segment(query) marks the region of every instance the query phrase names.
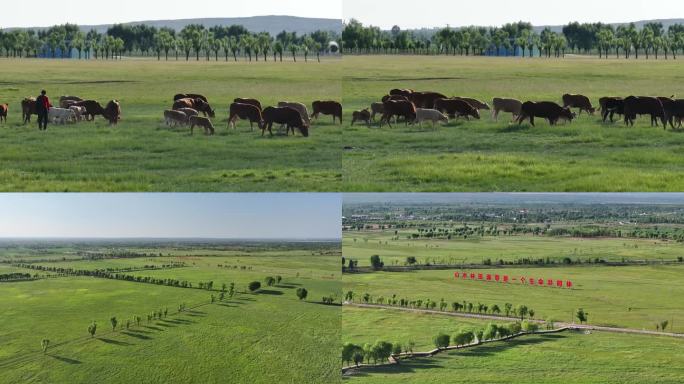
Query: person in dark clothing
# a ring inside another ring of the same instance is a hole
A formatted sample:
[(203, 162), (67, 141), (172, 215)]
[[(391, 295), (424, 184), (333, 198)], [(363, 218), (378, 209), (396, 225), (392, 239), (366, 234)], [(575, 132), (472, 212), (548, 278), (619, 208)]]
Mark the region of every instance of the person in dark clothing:
[(36, 110), (38, 117), (39, 130), (46, 130), (48, 123), (48, 114), (49, 110), (52, 106), (47, 95), (45, 90), (41, 90), (41, 95), (37, 97), (36, 102)]

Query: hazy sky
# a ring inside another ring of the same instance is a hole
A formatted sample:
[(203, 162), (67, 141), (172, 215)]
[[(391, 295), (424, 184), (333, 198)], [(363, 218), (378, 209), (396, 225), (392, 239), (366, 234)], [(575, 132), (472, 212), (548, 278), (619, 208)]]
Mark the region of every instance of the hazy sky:
[(333, 18), (341, 19), (342, 0), (250, 0), (246, 1), (228, 0), (205, 0), (193, 2), (178, 0), (116, 0), (112, 2), (83, 0), (29, 0), (27, 1), (14, 1), (0, 12), (0, 28), (38, 26), (49, 26), (68, 22), (80, 24), (108, 24), (133, 21), (219, 17), (242, 17), (264, 15), (287, 15), (307, 17)]
[(67, 194), (50, 193), (46, 194), (0, 194), (0, 237), (193, 237), (228, 238), (334, 239), (341, 237), (341, 194), (311, 194), (278, 193), (232, 194), (159, 194), (152, 193), (130, 194)]
[(620, 22), (664, 18), (684, 18), (684, 0), (575, 0), (568, 2), (553, 0), (496, 0), (474, 1), (450, 0), (431, 0), (424, 3), (404, 0), (344, 0), (343, 17), (346, 21), (354, 17), (365, 24), (371, 24), (387, 30), (396, 24), (405, 29), (410, 28), (431, 27), (479, 25), (486, 26), (496, 26), (521, 20), (531, 22), (536, 25), (549, 25), (564, 24), (570, 21), (591, 22)]

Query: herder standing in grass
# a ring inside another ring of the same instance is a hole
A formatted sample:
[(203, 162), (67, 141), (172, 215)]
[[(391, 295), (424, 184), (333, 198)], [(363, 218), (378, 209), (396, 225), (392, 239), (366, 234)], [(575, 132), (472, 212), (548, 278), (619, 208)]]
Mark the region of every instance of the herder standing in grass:
[(48, 114), (49, 110), (52, 106), (47, 95), (45, 90), (41, 90), (41, 95), (37, 97), (36, 102), (36, 110), (38, 117), (39, 130), (46, 130), (48, 123)]

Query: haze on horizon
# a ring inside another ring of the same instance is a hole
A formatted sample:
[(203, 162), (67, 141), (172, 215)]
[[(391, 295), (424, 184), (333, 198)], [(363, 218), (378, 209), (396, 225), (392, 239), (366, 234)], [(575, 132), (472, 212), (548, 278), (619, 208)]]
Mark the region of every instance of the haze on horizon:
[(159, 193), (74, 194), (43, 193), (39, 194), (0, 194), (0, 238), (194, 238), (237, 239), (328, 240), (341, 238), (340, 220), (341, 194), (323, 193)]
[(507, 23), (522, 21), (531, 22), (534, 26), (553, 25), (562, 25), (573, 21), (586, 22), (621, 23), (657, 19), (684, 18), (684, 3), (680, 0), (661, 0), (656, 2), (643, 0), (576, 0), (571, 3), (557, 2), (557, 7), (550, 1), (528, 0), (509, 1), (505, 0), (488, 0), (482, 3), (457, 1), (443, 0), (433, 0), (420, 6), (420, 10), (416, 10), (417, 3), (404, 0), (377, 0), (373, 1), (355, 0), (343, 0), (343, 18), (346, 23), (353, 18), (367, 25), (373, 25), (389, 31), (395, 24), (404, 29), (435, 28), (448, 26), (457, 27), (474, 25), (481, 26), (500, 26)]
[(44, 27), (67, 23), (83, 25), (94, 25), (133, 22), (138, 21), (204, 18), (224, 18), (281, 15), (318, 18), (341, 19), (342, 9), (342, 0), (327, 0), (323, 2), (315, 0), (252, 0), (245, 2), (213, 0), (204, 0), (201, 6), (188, 6), (187, 1), (175, 0), (117, 0), (114, 6), (107, 6), (107, 12), (103, 12), (90, 1), (80, 0), (67, 0), (59, 2), (52, 0), (35, 0), (24, 2), (17, 2), (6, 12), (0, 12), (0, 29), (9, 28)]

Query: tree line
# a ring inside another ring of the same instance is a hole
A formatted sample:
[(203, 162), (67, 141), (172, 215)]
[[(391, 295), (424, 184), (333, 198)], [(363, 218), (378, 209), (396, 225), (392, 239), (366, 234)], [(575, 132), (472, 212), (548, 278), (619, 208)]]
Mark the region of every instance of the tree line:
[(309, 34), (299, 35), (295, 32), (283, 31), (272, 37), (269, 32), (252, 33), (241, 25), (206, 27), (200, 24), (187, 25), (180, 31), (165, 27), (159, 28), (143, 24), (134, 25), (116, 24), (110, 27), (104, 34), (93, 29), (84, 33), (77, 24), (63, 24), (40, 30), (28, 29), (24, 30), (0, 31), (0, 53), (4, 53), (6, 57), (33, 57), (70, 58), (73, 50), (77, 52), (79, 59), (120, 59), (123, 55), (156, 56), (159, 61), (163, 55), (166, 61), (170, 55), (178, 61), (181, 56), (188, 62), (192, 56), (198, 61), (202, 58), (220, 60), (218, 58), (237, 61), (238, 57), (258, 61), (262, 57), (265, 62), (272, 53), (273, 61), (283, 61), (283, 55), (289, 53), (294, 61), (302, 54), (307, 62), (310, 55), (315, 55), (319, 61), (322, 53), (336, 52), (336, 45), (330, 44), (336, 37), (334, 32), (318, 30)]
[(511, 51), (520, 52), (523, 57), (527, 56), (562, 57), (568, 52), (572, 53), (595, 54), (607, 58), (611, 55), (627, 58), (633, 57), (638, 59), (640, 53), (648, 58), (653, 54), (657, 60), (660, 53), (664, 53), (666, 60), (670, 53), (674, 59), (679, 52), (684, 53), (684, 24), (672, 24), (666, 30), (661, 22), (648, 22), (640, 29), (633, 23), (617, 26), (601, 23), (584, 23), (572, 22), (563, 26), (561, 32), (556, 32), (547, 27), (537, 34), (530, 22), (508, 23), (500, 27), (490, 27), (472, 26), (457, 28), (447, 27), (433, 31), (403, 31), (396, 25), (389, 32), (373, 26), (365, 26), (357, 20), (351, 19), (344, 27), (342, 33), (342, 45), (344, 54), (396, 54), (451, 55), (509, 55)]

